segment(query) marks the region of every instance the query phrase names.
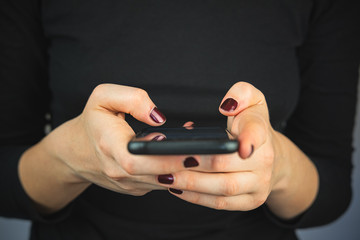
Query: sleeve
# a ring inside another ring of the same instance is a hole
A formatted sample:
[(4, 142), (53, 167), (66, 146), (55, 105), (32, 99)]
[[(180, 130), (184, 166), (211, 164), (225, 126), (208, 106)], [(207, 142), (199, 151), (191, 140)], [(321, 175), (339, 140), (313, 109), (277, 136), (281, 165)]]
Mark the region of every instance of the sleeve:
[(282, 226), (294, 228), (301, 228), (312, 227), (326, 224), (338, 218), (347, 208), (351, 200), (352, 140), (356, 103), (360, 52), (359, 48), (360, 42), (360, 0), (320, 0), (314, 2), (314, 9), (308, 31), (308, 35), (304, 43), (298, 50), (299, 68), (301, 72), (302, 84), (298, 105), (288, 122), (285, 133), (314, 163), (318, 171), (320, 179), (320, 187), (315, 201), (307, 211), (293, 221), (287, 222), (282, 222), (272, 217), (272, 219)]
[(46, 221), (36, 212), (31, 200), (25, 192), (18, 177), (18, 162), (23, 152), (36, 143), (44, 136), (45, 115), (49, 110), (49, 102), (50, 96), (48, 88), (46, 42), (41, 25), (40, 16), (40, 0), (1, 0), (0, 5), (0, 107), (1, 112), (0, 125), (0, 211), (0, 216)]

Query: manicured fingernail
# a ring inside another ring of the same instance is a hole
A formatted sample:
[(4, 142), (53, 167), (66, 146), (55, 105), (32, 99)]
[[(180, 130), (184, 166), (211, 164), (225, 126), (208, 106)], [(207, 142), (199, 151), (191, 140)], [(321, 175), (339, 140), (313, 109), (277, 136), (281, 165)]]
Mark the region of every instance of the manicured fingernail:
[(153, 121), (157, 123), (162, 123), (166, 121), (166, 118), (163, 113), (161, 113), (157, 107), (153, 107), (155, 108), (151, 111), (150, 116)]
[(227, 98), (229, 99), (226, 99), (223, 103), (220, 108), (226, 111), (231, 112), (235, 110), (238, 104), (237, 101), (232, 98)]
[(174, 178), (172, 174), (167, 174), (165, 175), (159, 175), (158, 177), (158, 181), (163, 184), (172, 184), (174, 182)]
[(190, 125), (186, 126), (184, 126), (185, 129), (190, 130), (194, 129), (194, 125), (196, 125), (192, 122)]
[(159, 136), (155, 136), (151, 141), (161, 141), (165, 139), (166, 139), (166, 137), (162, 135), (157, 135)]
[(170, 188), (169, 189), (172, 193), (179, 194), (179, 195), (183, 193), (183, 191), (178, 189)]
[(184, 166), (187, 168), (199, 166), (199, 164), (197, 160), (193, 157), (189, 157), (187, 158), (186, 158), (184, 162)]
[(251, 145), (251, 150), (247, 158), (250, 158), (252, 155), (254, 151), (254, 145)]

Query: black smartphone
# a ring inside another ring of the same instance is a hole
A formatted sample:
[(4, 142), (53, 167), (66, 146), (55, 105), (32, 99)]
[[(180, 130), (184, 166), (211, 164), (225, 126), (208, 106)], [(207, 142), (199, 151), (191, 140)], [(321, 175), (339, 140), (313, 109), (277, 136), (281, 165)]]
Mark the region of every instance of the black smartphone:
[(175, 128), (153, 127), (149, 127), (139, 132), (128, 144), (129, 153), (147, 155), (178, 155), (201, 154), (224, 154), (236, 152), (238, 150), (239, 144), (237, 140), (225, 129), (218, 127), (183, 127)]

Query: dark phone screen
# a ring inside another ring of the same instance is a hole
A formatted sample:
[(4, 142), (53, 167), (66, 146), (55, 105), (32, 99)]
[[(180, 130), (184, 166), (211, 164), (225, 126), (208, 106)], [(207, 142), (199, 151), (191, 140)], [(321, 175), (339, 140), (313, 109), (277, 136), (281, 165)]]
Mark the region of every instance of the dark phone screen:
[(199, 140), (226, 140), (233, 139), (232, 135), (226, 130), (222, 128), (218, 127), (190, 127), (168, 128), (164, 128), (150, 127), (140, 132), (136, 135), (135, 141), (164, 141)]
[(140, 132), (136, 136), (135, 141), (167, 141), (190, 140), (208, 140), (210, 139), (223, 140), (234, 139), (229, 132), (219, 127), (189, 127), (169, 128), (149, 127)]
[(130, 153), (137, 154), (169, 155), (194, 154), (223, 154), (236, 152), (238, 148), (238, 141), (233, 138), (225, 129), (218, 127), (186, 127), (174, 128), (150, 127), (138, 133), (136, 137), (128, 143), (128, 149)]

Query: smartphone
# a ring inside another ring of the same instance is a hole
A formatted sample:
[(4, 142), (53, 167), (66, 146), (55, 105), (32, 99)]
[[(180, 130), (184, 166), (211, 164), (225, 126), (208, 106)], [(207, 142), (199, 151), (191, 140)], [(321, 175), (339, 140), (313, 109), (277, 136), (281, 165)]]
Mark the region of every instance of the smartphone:
[(175, 128), (153, 127), (149, 127), (139, 132), (128, 144), (128, 149), (131, 154), (152, 155), (179, 155), (202, 154), (224, 154), (236, 152), (238, 150), (239, 144), (235, 137), (234, 137), (225, 129), (218, 127), (183, 127)]

